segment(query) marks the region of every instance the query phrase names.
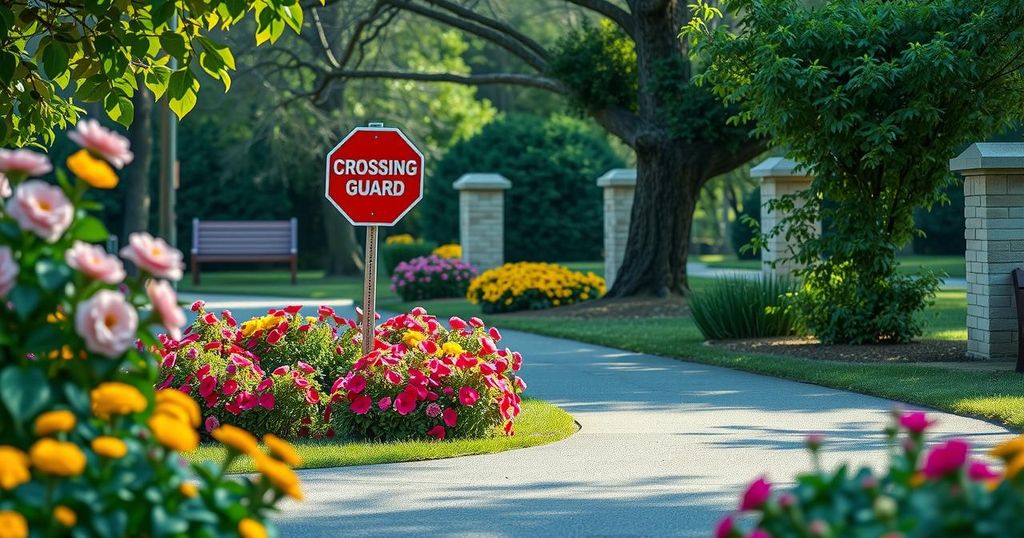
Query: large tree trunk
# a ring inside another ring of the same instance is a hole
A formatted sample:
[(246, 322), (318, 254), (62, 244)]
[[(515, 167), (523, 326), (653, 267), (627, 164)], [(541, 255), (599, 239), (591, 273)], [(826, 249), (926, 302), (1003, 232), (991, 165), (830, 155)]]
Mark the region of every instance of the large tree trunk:
[(130, 233), (149, 231), (150, 204), (149, 172), (151, 163), (153, 141), (151, 125), (151, 115), (153, 107), (153, 97), (151, 92), (141, 83), (133, 98), (134, 112), (134, 120), (129, 130), (129, 138), (134, 156), (132, 163), (125, 170), (123, 181), (124, 187), (124, 217), (122, 243), (126, 242)]
[(341, 216), (330, 202), (324, 199), (322, 206), (324, 217), (325, 238), (327, 243), (327, 257), (325, 265), (325, 276), (344, 276), (361, 274), (363, 270), (363, 262), (356, 239), (354, 227)]

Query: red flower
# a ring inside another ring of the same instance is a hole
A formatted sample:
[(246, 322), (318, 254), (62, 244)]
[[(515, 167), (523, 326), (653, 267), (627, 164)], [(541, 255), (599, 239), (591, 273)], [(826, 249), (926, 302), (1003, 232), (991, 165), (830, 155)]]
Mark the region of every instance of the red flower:
[(212, 313), (208, 313), (201, 319), (208, 325), (212, 325), (216, 323), (217, 321), (217, 317)]
[(274, 329), (268, 334), (267, 338), (267, 342), (272, 345), (276, 344), (282, 339), (284, 335), (276, 329)]
[(475, 327), (483, 327), (484, 325), (483, 321), (478, 317), (471, 317), (469, 321), (470, 324)]
[(201, 380), (199, 391), (200, 395), (204, 397), (204, 398), (210, 395), (216, 388), (217, 384), (217, 380), (211, 376), (207, 376)]
[(492, 339), (488, 337), (480, 337), (479, 341), (481, 345), (481, 350), (479, 354), (480, 356), (484, 356), (496, 353), (497, 349)]
[(518, 352), (512, 352), (512, 361), (511, 365), (514, 372), (520, 370), (522, 363), (522, 355)]
[(219, 341), (208, 342), (204, 347), (204, 350), (209, 351), (219, 349), (222, 347), (222, 343)]
[(273, 370), (272, 374), (276, 376), (281, 376), (287, 374), (290, 370), (291, 369), (287, 366), (279, 366)]
[(330, 392), (332, 394), (337, 393), (341, 387), (345, 384), (346, 380), (344, 377), (339, 377), (332, 385)]
[(269, 379), (265, 379), (259, 383), (255, 389), (259, 392), (264, 392), (272, 388), (273, 384), (273, 380)]
[(356, 398), (350, 405), (350, 410), (357, 415), (363, 415), (368, 412), (373, 402), (371, 398), (368, 396), (363, 395)]
[(268, 393), (260, 394), (258, 401), (259, 406), (263, 407), (268, 410), (274, 410), (275, 400), (273, 393)]
[(320, 396), (318, 392), (311, 388), (306, 392), (306, 402), (312, 405), (318, 404), (320, 400)]
[(479, 363), (479, 370), (483, 375), (488, 376), (494, 374), (496, 371), (493, 364), (485, 362)]
[(297, 361), (297, 367), (301, 370), (306, 373), (315, 373), (316, 369), (306, 363), (302, 361)]
[(437, 345), (432, 341), (428, 340), (424, 340), (419, 345), (420, 349), (424, 352), (431, 355), (435, 354), (439, 349)]
[(388, 369), (385, 373), (385, 377), (388, 382), (394, 384), (401, 384), (403, 380), (402, 376), (398, 373)]
[(294, 315), (298, 313), (302, 308), (302, 305), (292, 305), (284, 308), (284, 311), (289, 314)]
[(463, 369), (470, 368), (476, 365), (479, 361), (476, 357), (471, 356), (467, 354), (458, 358), (456, 362), (456, 366)]
[(450, 408), (446, 408), (443, 412), (442, 418), (445, 424), (449, 427), (453, 428), (456, 426), (458, 419), (458, 414), (454, 409)]
[(201, 300), (197, 300), (192, 304), (190, 308), (192, 312), (197, 312), (205, 306), (205, 302)]
[(504, 426), (504, 431), (505, 435), (510, 436), (514, 436), (514, 429), (513, 422), (511, 421), (507, 421)]
[(962, 440), (954, 439), (936, 446), (927, 454), (922, 471), (926, 477), (933, 479), (938, 478), (960, 469), (966, 461), (969, 450), (969, 445)]
[(333, 411), (333, 406), (329, 405), (327, 405), (326, 407), (325, 405), (325, 410), (323, 415), (323, 419), (325, 423), (329, 423), (331, 420), (332, 415)]
[(392, 398), (385, 396), (379, 400), (378, 404), (378, 408), (383, 411), (390, 408), (392, 403)]
[(449, 319), (449, 325), (452, 330), (459, 330), (463, 329), (467, 327), (467, 323), (459, 317), (454, 317), (454, 316)]
[(237, 321), (233, 318), (232, 314), (229, 310), (225, 310), (221, 312), (224, 319), (225, 319), (229, 326), (233, 327), (237, 326)]
[(309, 381), (305, 378), (301, 377), (297, 375), (293, 375), (295, 385), (301, 388), (305, 388), (309, 386)]
[(489, 329), (488, 333), (495, 342), (500, 341), (502, 337), (500, 333), (496, 327), (493, 327)]
[(416, 394), (414, 392), (404, 391), (398, 395), (395, 400), (395, 409), (399, 414), (404, 416), (409, 414), (415, 409), (417, 402)]
[(479, 397), (479, 395), (477, 391), (471, 387), (467, 386), (459, 388), (459, 402), (466, 406), (471, 406), (475, 404)]
[(444, 440), (446, 434), (445, 430), (443, 426), (437, 425), (432, 428), (426, 432), (427, 435), (434, 438), (438, 440)]
[(756, 510), (765, 504), (770, 497), (771, 485), (764, 477), (760, 477), (749, 485), (741, 500), (739, 509), (742, 511)]
[(238, 383), (234, 380), (230, 379), (225, 381), (222, 387), (222, 392), (226, 395), (230, 395), (234, 393), (238, 388)]

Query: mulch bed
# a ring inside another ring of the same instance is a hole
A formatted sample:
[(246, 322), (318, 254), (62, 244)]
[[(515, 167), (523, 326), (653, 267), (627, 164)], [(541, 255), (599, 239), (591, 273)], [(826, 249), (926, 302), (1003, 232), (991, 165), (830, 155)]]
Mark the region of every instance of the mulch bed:
[(711, 346), (718, 347), (740, 352), (757, 353), (814, 359), (853, 362), (881, 362), (898, 363), (970, 361), (966, 354), (966, 341), (921, 340), (906, 344), (846, 345), (825, 345), (812, 338), (780, 337), (773, 338), (733, 340), (710, 342)]
[(496, 317), (551, 317), (585, 319), (636, 319), (656, 317), (685, 316), (689, 315), (689, 310), (685, 298), (673, 296), (667, 298), (649, 297), (634, 297), (607, 299), (588, 301), (572, 305), (542, 310), (530, 310), (504, 314)]

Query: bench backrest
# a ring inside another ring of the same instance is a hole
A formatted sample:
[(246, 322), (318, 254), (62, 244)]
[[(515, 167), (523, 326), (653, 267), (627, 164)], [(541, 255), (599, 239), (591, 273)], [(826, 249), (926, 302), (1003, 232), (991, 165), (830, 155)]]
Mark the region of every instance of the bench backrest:
[(293, 218), (286, 221), (204, 221), (193, 219), (193, 234), (192, 253), (202, 255), (235, 256), (287, 255), (297, 253), (297, 219)]

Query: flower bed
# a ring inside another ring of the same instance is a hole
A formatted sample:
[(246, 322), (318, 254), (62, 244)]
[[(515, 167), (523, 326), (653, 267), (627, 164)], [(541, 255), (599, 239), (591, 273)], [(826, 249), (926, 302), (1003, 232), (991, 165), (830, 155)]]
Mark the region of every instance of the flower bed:
[(401, 296), (404, 302), (442, 298), (464, 297), (472, 280), (479, 273), (473, 266), (458, 259), (451, 259), (435, 255), (430, 255), (399, 263), (391, 277), (391, 290)]
[[(123, 536), (168, 535), (197, 536), (266, 535), (265, 519), (283, 496), (303, 497), (293, 465), (299, 464), (289, 444), (267, 437), (270, 454), (259, 449), (256, 438), (239, 428), (221, 427), (211, 433), (229, 449), (225, 463), (182, 464), (181, 453), (194, 450), (199, 442), (200, 409), (193, 399), (178, 390), (155, 390), (157, 359), (146, 350), (157, 343), (150, 332), (157, 324), (176, 335), (185, 320), (170, 282), (182, 278), (182, 253), (146, 233), (132, 234), (120, 255), (134, 264), (140, 275), (127, 279), (122, 260), (94, 245), (108, 237), (103, 225), (83, 209), (88, 188), (114, 188), (118, 182), (117, 170), (133, 159), (127, 140), (87, 119), (69, 136), (82, 147), (67, 160), (73, 179), (57, 171), (58, 186), (33, 178), (53, 170), (47, 157), (27, 150), (0, 150), (0, 196), (7, 198), (0, 211), (0, 536)], [(223, 469), (243, 452), (259, 461), (257, 476), (225, 477)], [(140, 317), (139, 307), (146, 307), (150, 313)]]
[(444, 244), (433, 250), (432, 254), (445, 258), (460, 259), (462, 256), (462, 249), (460, 244)]
[(484, 272), (471, 283), (466, 297), (472, 303), (482, 305), (484, 313), (496, 313), (523, 310), (535, 310), (567, 305), (598, 298), (606, 292), (604, 279), (590, 272), (586, 273), (578, 272), (556, 264), (529, 262), (507, 264)]
[(1005, 461), (1005, 467), (999, 469), (971, 456), (968, 442), (955, 439), (925, 449), (925, 433), (933, 422), (921, 411), (895, 415), (894, 424), (886, 430), (891, 461), (884, 475), (865, 467), (855, 471), (844, 465), (834, 471), (826, 471), (820, 466), (819, 453), (825, 440), (822, 436), (810, 436), (807, 441), (814, 465), (813, 472), (797, 477), (797, 486), (781, 493), (774, 492), (772, 484), (762, 477), (751, 483), (741, 498), (738, 511), (755, 514), (754, 529), (749, 532), (741, 530), (740, 520), (731, 515), (721, 520), (715, 531), (715, 538), (764, 538), (797, 536), (818, 537), (880, 537), (887, 538), (942, 537), (951, 538), (1024, 536), (1024, 521), (1019, 516), (1024, 500), (1024, 435), (994, 448), (990, 455)]

